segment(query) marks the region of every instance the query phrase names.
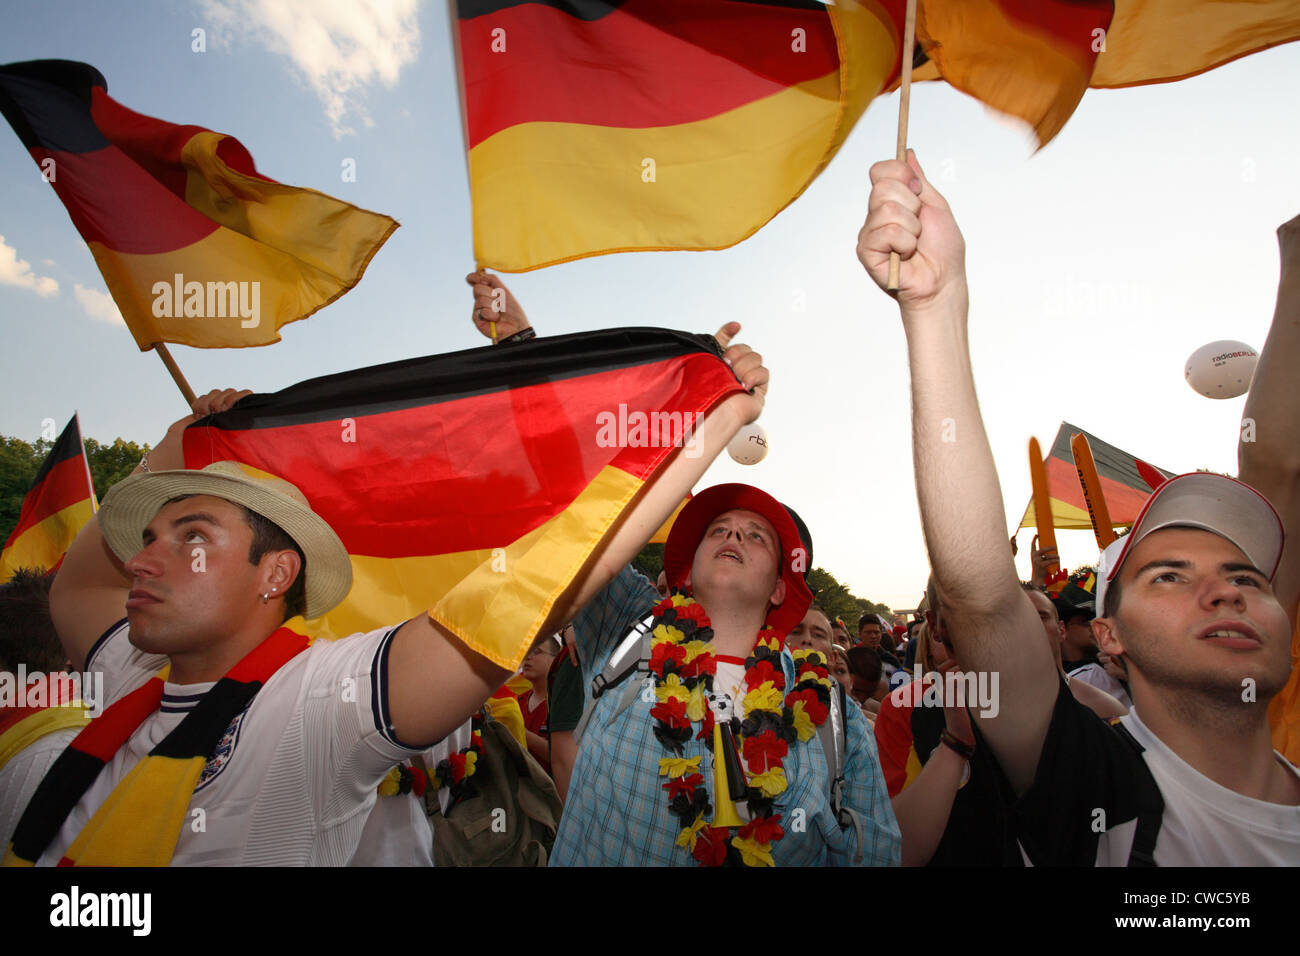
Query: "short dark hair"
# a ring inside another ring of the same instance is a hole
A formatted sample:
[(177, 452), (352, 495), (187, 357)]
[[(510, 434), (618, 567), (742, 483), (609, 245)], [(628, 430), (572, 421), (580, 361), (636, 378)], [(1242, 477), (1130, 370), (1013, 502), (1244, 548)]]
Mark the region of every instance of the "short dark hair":
[(50, 616), (49, 592), (53, 576), (42, 568), (19, 568), (9, 580), (0, 586), (0, 669), (16, 672), (20, 663), (31, 669), (50, 673), (64, 670), (67, 659)]
[(886, 630), (879, 619), (877, 615), (871, 612), (866, 612), (860, 616), (856, 630), (860, 633), (863, 627), (869, 623), (874, 624), (882, 628), (882, 633)]
[(1043, 596), (1047, 599), (1053, 610), (1053, 614), (1057, 617), (1058, 623), (1061, 619), (1059, 609), (1056, 603), (1051, 596), (1043, 586), (1029, 582), (1021, 581), (1020, 585), (1023, 591), (1027, 593), (1037, 593)]
[(1121, 588), (1119, 574), (1116, 573), (1115, 577), (1107, 583), (1105, 598), (1105, 608), (1098, 607), (1097, 616), (1113, 617), (1118, 611), (1121, 599)]
[[(240, 503), (231, 501), (230, 503), (240, 508), (252, 533), (248, 559), (255, 567), (268, 551), (292, 550), (299, 556), (301, 563), (299, 572), (293, 583), (285, 593), (285, 612), (282, 622), (305, 612), (306, 600), (305, 590), (306, 562), (305, 554), (293, 538), (275, 523)], [(163, 503), (163, 507), (196, 496), (192, 494), (174, 496)]]
[(275, 523), (246, 507), (241, 505), (247, 523), (252, 531), (252, 539), (249, 550), (249, 562), (256, 566), (265, 554), (272, 551), (292, 550), (299, 556), (301, 563), (299, 573), (284, 596), (285, 604), (284, 620), (304, 613), (306, 604), (305, 586), (306, 568), (306, 558), (296, 541)]
[(874, 686), (878, 684), (882, 677), (883, 667), (881, 660), (877, 652), (867, 647), (855, 646), (846, 651), (847, 664), (851, 674), (860, 678), (869, 685)]

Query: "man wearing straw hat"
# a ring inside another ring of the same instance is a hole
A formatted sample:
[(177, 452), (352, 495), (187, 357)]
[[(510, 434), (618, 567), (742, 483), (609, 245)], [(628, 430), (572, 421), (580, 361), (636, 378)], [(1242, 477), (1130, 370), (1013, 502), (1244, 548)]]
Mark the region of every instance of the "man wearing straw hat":
[[(212, 391), (194, 403), (195, 415), (177, 421), (131, 477), (114, 487), (68, 551), (51, 596), (51, 613), (66, 650), (78, 669), (102, 672), (108, 709), (56, 760), (20, 821), (5, 855), (5, 864), (152, 865), (347, 864), (356, 849), (380, 781), (393, 766), (430, 746), (462, 723), (505, 678), (508, 672), (472, 652), (427, 616), (339, 641), (314, 643), (282, 625), (292, 616), (319, 617), (343, 600), (351, 587), (351, 564), (343, 544), (293, 484), (236, 462), (217, 462), (201, 470), (182, 470), (181, 433), (197, 417), (223, 411), (248, 392)], [(768, 376), (758, 354), (733, 344), (724, 355), (749, 392), (733, 395), (707, 417), (697, 433), (703, 454), (674, 458), (618, 527), (588, 576), (574, 583), (570, 605), (555, 608), (556, 620), (567, 619), (630, 559), (740, 426), (758, 416)]]

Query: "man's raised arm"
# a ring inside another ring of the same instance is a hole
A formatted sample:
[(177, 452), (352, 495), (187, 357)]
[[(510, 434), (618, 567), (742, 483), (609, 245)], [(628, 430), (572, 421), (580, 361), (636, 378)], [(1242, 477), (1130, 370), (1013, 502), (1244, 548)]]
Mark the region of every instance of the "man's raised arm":
[[(71, 544), (51, 586), (50, 609), (53, 622), (74, 669), (81, 669), (94, 642), (126, 613), (126, 602), (132, 580), (103, 538), (97, 518), (92, 518)], [(212, 391), (194, 401), (191, 413), (170, 426), (163, 440), (146, 455), (148, 470), (159, 471), (185, 468), (180, 438), (186, 426), (201, 417), (223, 411), (251, 392), (227, 389)], [(131, 474), (140, 473), (146, 469), (142, 462)]]
[(1281, 257), (1281, 271), (1274, 318), (1253, 379), (1244, 411), (1239, 447), (1239, 478), (1262, 493), (1276, 508), (1288, 535), (1272, 587), (1295, 630), (1300, 600), (1300, 395), (1296, 388), (1296, 371), (1300, 366), (1300, 215), (1279, 227), (1278, 234)]
[(1014, 787), (1021, 793), (1031, 784), (1057, 693), (1054, 662), (1042, 638), (1042, 625), (1022, 589), (1006, 542), (1006, 523), (999, 483), (977, 402), (967, 340), (968, 295), (964, 261), (964, 241), (945, 200), (926, 179), (911, 151), (907, 161), (879, 162), (871, 168), (872, 189), (867, 220), (859, 236), (858, 256), (867, 272), (884, 289), (892, 251), (902, 258), (897, 298), (908, 344), (911, 379), (914, 465), (923, 530), (956, 657), (963, 671), (999, 671), (1000, 695), (997, 716), (980, 720), (980, 728)]

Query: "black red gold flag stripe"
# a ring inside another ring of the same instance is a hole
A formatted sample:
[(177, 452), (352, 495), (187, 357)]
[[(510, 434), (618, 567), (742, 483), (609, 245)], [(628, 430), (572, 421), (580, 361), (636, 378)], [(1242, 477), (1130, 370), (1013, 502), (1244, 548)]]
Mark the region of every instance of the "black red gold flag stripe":
[(711, 338), (658, 329), (631, 328), (542, 338), (508, 347), (488, 347), (373, 367), (304, 382), (274, 394), (249, 396), (232, 409), (189, 426), (184, 435), (185, 464), (196, 469), (217, 460), (235, 460), (294, 482), (340, 537), (352, 558), (355, 584), (345, 604), (304, 627), (312, 637), (340, 637), (406, 620), (426, 610), (479, 653), (514, 670), (552, 608), (626, 508), (672, 453), (691, 454), (698, 418), (740, 387)]
[(561, 0), (525, 3), (460, 0), (456, 22), (473, 208), (476, 261), (504, 271), (524, 271), (586, 256), (633, 250), (723, 248), (748, 237), (799, 195), (828, 163), (870, 101), (898, 70), (902, 0), (846, 0), (830, 6), (808, 0)]
[(192, 125), (177, 125), (130, 111), (107, 95), (105, 78), (89, 64), (45, 59), (0, 66), (0, 109), (63, 203), (90, 250), (123, 317), (142, 351), (161, 341), (200, 347), (261, 346), (279, 341), (279, 327), (310, 315), (345, 293), (359, 281), (369, 261), (398, 223), (310, 189), (282, 185), (258, 173), (249, 152), (234, 138)]
[(53, 445), (23, 502), (18, 521), (0, 553), (0, 582), (7, 581), (20, 568), (55, 569), (75, 536), (94, 514), (97, 505), (77, 418), (75, 414)]
[[(1045, 462), (1053, 522), (1056, 529), (1087, 530), (1093, 527), (1082, 491), (1070, 443), (1072, 435), (1085, 435), (1091, 448), (1111, 522), (1114, 527), (1130, 526), (1153, 490), (1173, 473), (1155, 467), (1077, 427), (1063, 421)], [(1032, 497), (1019, 527), (1037, 527)]]

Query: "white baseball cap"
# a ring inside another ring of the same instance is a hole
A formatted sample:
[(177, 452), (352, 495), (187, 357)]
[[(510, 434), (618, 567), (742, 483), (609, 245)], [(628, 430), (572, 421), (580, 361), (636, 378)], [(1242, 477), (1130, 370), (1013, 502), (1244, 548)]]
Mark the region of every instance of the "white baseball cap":
[(1172, 527), (1191, 527), (1212, 532), (1231, 542), (1245, 554), (1249, 561), (1266, 574), (1271, 582), (1280, 561), (1284, 539), (1284, 525), (1270, 502), (1249, 485), (1229, 477), (1212, 473), (1197, 472), (1179, 475), (1164, 482), (1148, 499), (1129, 533), (1113, 542), (1102, 552), (1097, 573), (1097, 616), (1108, 614), (1105, 602), (1109, 583), (1117, 577), (1125, 559), (1143, 538), (1156, 531)]

